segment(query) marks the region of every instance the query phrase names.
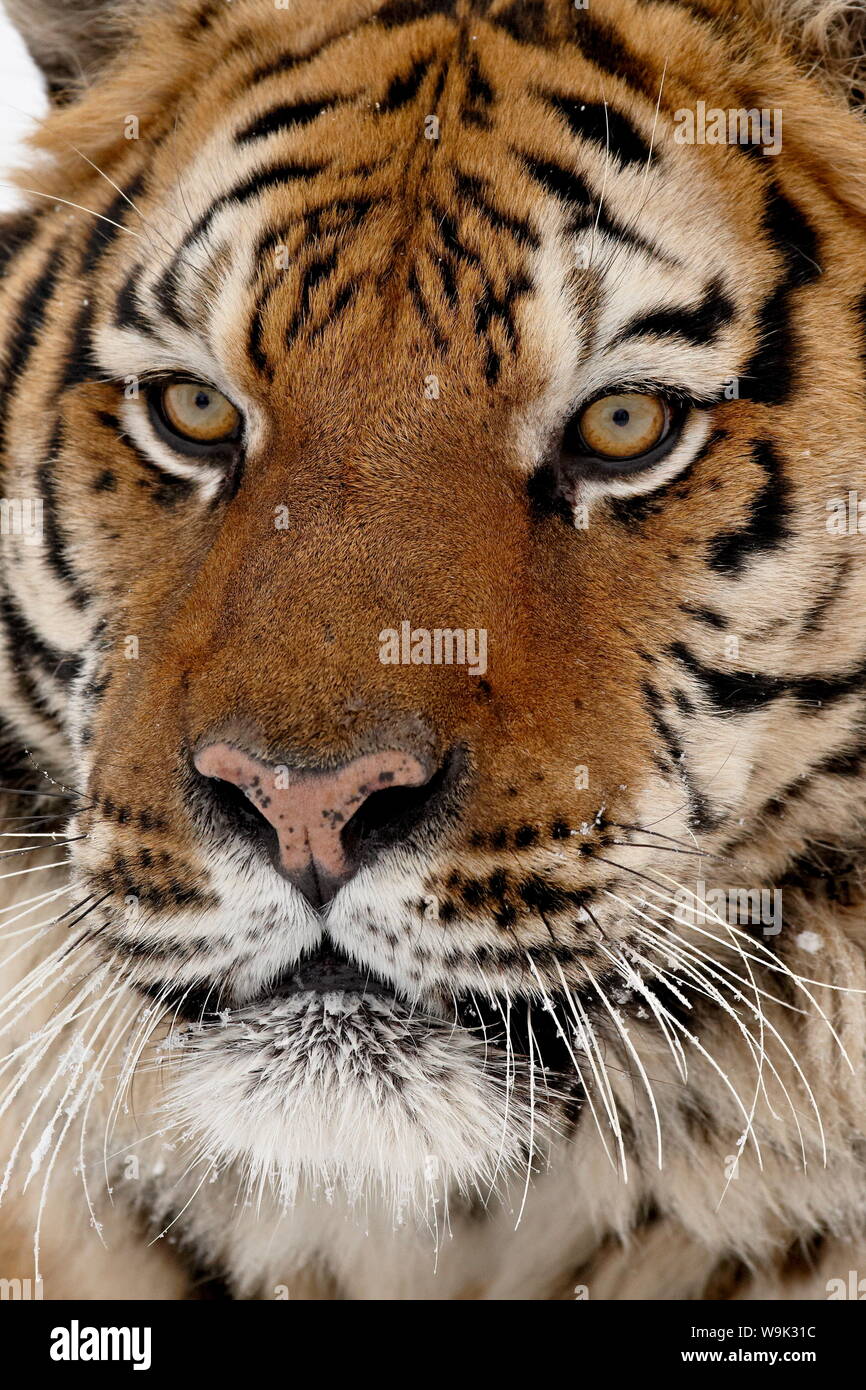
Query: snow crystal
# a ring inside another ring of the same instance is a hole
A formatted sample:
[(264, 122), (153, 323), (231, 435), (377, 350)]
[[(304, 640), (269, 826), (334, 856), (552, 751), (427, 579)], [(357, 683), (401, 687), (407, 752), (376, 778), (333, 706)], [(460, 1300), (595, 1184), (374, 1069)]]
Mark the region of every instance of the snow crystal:
[(31, 1159), (30, 1168), (25, 1187), (39, 1171), (48, 1153), (54, 1129), (54, 1119), (52, 1118), (44, 1129), (40, 1138), (30, 1157)]
[(796, 939), (797, 945), (803, 950), (809, 953), (817, 953), (821, 948), (821, 938), (815, 933), (811, 931), (804, 931), (799, 934)]

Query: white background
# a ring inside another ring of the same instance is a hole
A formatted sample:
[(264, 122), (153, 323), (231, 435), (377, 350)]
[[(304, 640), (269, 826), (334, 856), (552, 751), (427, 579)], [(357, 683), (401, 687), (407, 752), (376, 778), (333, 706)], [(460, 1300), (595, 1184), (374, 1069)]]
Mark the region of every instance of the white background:
[(13, 28), (0, 4), (0, 212), (16, 204), (16, 195), (7, 188), (9, 168), (20, 159), (20, 139), (34, 125), (30, 117), (43, 115), (46, 105), (40, 79), (17, 33)]

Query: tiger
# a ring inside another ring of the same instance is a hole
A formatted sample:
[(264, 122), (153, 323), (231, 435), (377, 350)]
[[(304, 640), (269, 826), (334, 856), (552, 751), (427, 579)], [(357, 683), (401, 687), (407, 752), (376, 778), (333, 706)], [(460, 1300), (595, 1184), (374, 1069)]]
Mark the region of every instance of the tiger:
[(866, 137), (866, 24), (860, 5), (795, 0), (3, 0), (43, 76), (51, 107), (30, 134), (15, 208), (0, 219), (1, 695), (3, 765), (0, 1159), (0, 1275), (35, 1280), (45, 1299), (669, 1301), (836, 1298), (866, 1261), (866, 919), (861, 855), (866, 816)]

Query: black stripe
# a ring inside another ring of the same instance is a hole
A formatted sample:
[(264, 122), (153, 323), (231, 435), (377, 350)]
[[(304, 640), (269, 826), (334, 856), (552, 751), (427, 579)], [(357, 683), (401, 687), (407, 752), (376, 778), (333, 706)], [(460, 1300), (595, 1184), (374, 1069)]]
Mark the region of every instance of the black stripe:
[(688, 823), (692, 829), (704, 831), (717, 828), (719, 823), (716, 814), (711, 810), (706, 796), (694, 785), (687, 765), (685, 751), (681, 741), (661, 713), (667, 707), (660, 693), (650, 682), (643, 682), (642, 689), (650, 709), (650, 719), (654, 730), (665, 746), (669, 759), (668, 772), (673, 772), (682, 782), (685, 787), (689, 802)]
[(48, 308), (60, 277), (62, 261), (60, 244), (53, 244), (48, 251), (45, 265), (40, 275), (31, 285), (12, 313), (14, 328), (5, 345), (6, 366), (2, 378), (0, 394), (0, 453), (4, 452), (9, 410), (15, 389), (28, 364), (32, 352), (40, 336)]
[(288, 248), (288, 244), (297, 230), (297, 223), (294, 227), (286, 225), (269, 229), (261, 233), (253, 254), (253, 259), (256, 266), (262, 269), (264, 262), (280, 248)]
[(701, 663), (684, 643), (678, 642), (671, 646), (670, 653), (703, 687), (705, 693), (721, 715), (727, 716), (753, 711), (787, 694), (785, 682), (774, 676), (761, 673), (734, 673), (716, 670)]
[(542, 92), (542, 96), (567, 122), (572, 134), (592, 142), (625, 165), (633, 164), (645, 167), (650, 163), (657, 161), (658, 157), (627, 118), (608, 104), (595, 103), (553, 92)]
[(823, 591), (819, 592), (801, 622), (800, 631), (802, 635), (814, 633), (820, 630), (829, 612), (845, 591), (853, 564), (853, 557), (849, 554), (837, 563), (832, 581)]
[(849, 741), (843, 748), (838, 749), (821, 760), (814, 769), (814, 773), (848, 777), (860, 776), (866, 764), (866, 733), (856, 728), (848, 737), (854, 739), (853, 743)]
[(245, 81), (247, 88), (256, 85), (272, 77), (286, 73), (308, 64), (322, 55), (349, 35), (357, 32), (358, 26), (353, 25), (346, 29), (323, 38), (317, 45), (303, 53), (287, 51), (268, 61), (257, 66)]
[(144, 176), (139, 172), (114, 198), (102, 216), (91, 229), (84, 248), (81, 264), (81, 274), (85, 277), (89, 276), (96, 268), (106, 251), (118, 238), (124, 225), (123, 220), (131, 204), (142, 190), (144, 183)]
[(655, 104), (660, 96), (660, 80), (651, 71), (646, 64), (629, 49), (614, 26), (593, 16), (586, 10), (575, 10), (572, 35), (586, 58), (603, 71), (635, 88)]
[(190, 16), (186, 17), (182, 31), (183, 37), (190, 40), (196, 38), (200, 33), (209, 31), (217, 14), (225, 13), (224, 5), (218, 0), (205, 0), (204, 4)]
[(447, 76), (447, 63), (442, 63), (439, 68), (430, 102), (430, 113), (434, 112), (438, 109), (443, 93)]
[(531, 290), (531, 282), (524, 276), (509, 279), (502, 297), (495, 295), (489, 282), (475, 305), (475, 326), (477, 334), (487, 337), (487, 358), (485, 373), (488, 384), (495, 385), (499, 378), (502, 358), (490, 339), (490, 328), (494, 321), (499, 321), (507, 344), (511, 352), (517, 349), (517, 336), (513, 315), (514, 301)]
[(643, 680), (640, 686), (641, 692), (650, 711), (655, 714), (664, 709), (664, 700), (659, 690), (653, 683), (648, 680)]
[(521, 157), (530, 175), (550, 193), (564, 203), (582, 212), (590, 210), (592, 206), (592, 200), (588, 187), (577, 173), (551, 161), (545, 161), (523, 153)]
[(20, 251), (32, 242), (40, 223), (36, 214), (24, 211), (19, 211), (3, 216), (0, 220), (0, 277), (6, 274), (11, 264)]
[(289, 348), (297, 336), (303, 323), (308, 316), (311, 297), (317, 286), (329, 277), (336, 267), (337, 261), (336, 249), (332, 249), (328, 254), (312, 259), (304, 269), (299, 292), (299, 300), (291, 322), (285, 331), (285, 344)]
[(470, 55), (467, 64), (467, 96), (472, 106), (490, 106), (495, 100), (495, 93), (493, 87), (481, 70), (477, 52), (473, 51)]
[(279, 75), (292, 71), (302, 64), (315, 58), (332, 40), (328, 40), (319, 48), (313, 50), (309, 53), (300, 55), (293, 52), (284, 53), (264, 64), (257, 66), (249, 76), (246, 83), (247, 87), (255, 86), (273, 76)]
[[(34, 760), (25, 753), (24, 744), (32, 746), (34, 735), (32, 724), (25, 710), (14, 716), (10, 713), (5, 716), (0, 715), (0, 775), (4, 786), (12, 788), (13, 786), (33, 790), (42, 790), (38, 786), (34, 786)], [(25, 728), (16, 727), (16, 723), (27, 723)]]
[(521, 245), (528, 245), (536, 249), (540, 248), (541, 240), (528, 221), (510, 215), (493, 206), (488, 197), (489, 187), (486, 180), (466, 173), (456, 167), (453, 171), (455, 184), (459, 193), (470, 201), (474, 209), (496, 230), (509, 232)]
[[(99, 220), (95, 222), (85, 243), (81, 261), (81, 275), (90, 275), (95, 270), (108, 246), (112, 245), (121, 234), (122, 218), (129, 205), (126, 199), (132, 199), (138, 193), (143, 182), (139, 175), (129, 186), (125, 197), (120, 193), (111, 201)], [(115, 227), (114, 222), (120, 224)]]
[(309, 100), (292, 104), (280, 104), (272, 108), (264, 114), (254, 119), (236, 135), (236, 141), (240, 144), (267, 137), (274, 133), (310, 124), (327, 111), (332, 109), (338, 103), (332, 97), (316, 100)]
[(793, 310), (796, 291), (812, 282), (820, 275), (818, 238), (814, 229), (796, 205), (775, 187), (770, 192), (763, 220), (764, 231), (783, 261), (783, 277), (762, 305), (758, 319), (758, 346), (741, 375), (741, 398), (772, 405), (784, 404), (792, 395), (801, 362), (799, 339), (793, 324)]
[(712, 627), (717, 630), (727, 629), (728, 621), (724, 616), (713, 610), (704, 607), (696, 606), (686, 603), (680, 603), (681, 610), (698, 621)]
[(435, 317), (428, 304), (419, 280), (416, 267), (412, 265), (407, 280), (407, 287), (417, 313), (422, 323), (431, 333), (436, 351), (445, 352), (446, 344), (437, 325)]
[[(10, 664), (14, 675), (19, 697), (26, 708), (36, 713), (55, 730), (59, 731), (61, 726), (57, 714), (41, 688), (24, 655), (24, 649), (7, 612), (8, 600), (4, 598), (0, 603), (0, 619), (7, 631), (9, 639), (8, 655), (12, 657)], [(32, 731), (28, 731), (27, 738), (32, 740)]]
[(127, 276), (119, 292), (115, 303), (114, 322), (115, 326), (121, 329), (133, 329), (152, 336), (155, 332), (154, 327), (145, 314), (138, 300), (138, 287), (142, 272), (142, 267), (137, 266)]
[(279, 164), (252, 174), (216, 199), (207, 211), (200, 217), (186, 237), (161, 277), (155, 289), (157, 299), (165, 314), (182, 327), (189, 327), (179, 303), (180, 273), (187, 250), (206, 233), (216, 216), (226, 207), (233, 204), (241, 205), (252, 200), (268, 188), (314, 177), (322, 171), (324, 165), (312, 163), (304, 164), (292, 162)]
[(757, 441), (751, 458), (765, 473), (765, 482), (750, 504), (749, 519), (746, 526), (718, 534), (710, 543), (708, 550), (708, 562), (712, 568), (731, 577), (738, 575), (747, 563), (758, 555), (777, 549), (791, 535), (787, 523), (790, 512), (790, 491), (782, 463), (769, 440)]
[(400, 27), (434, 15), (453, 17), (456, 12), (458, 0), (389, 0), (370, 18), (387, 28)]
[(491, 342), (488, 342), (487, 349), (487, 356), (485, 366), (485, 377), (489, 385), (493, 386), (498, 382), (501, 371), (501, 355), (493, 346)]
[(865, 371), (866, 369), (866, 290), (864, 290), (857, 301), (854, 307), (854, 311), (857, 318), (861, 344), (860, 351), (860, 357)]
[(323, 223), (328, 223), (324, 231), (340, 231), (356, 229), (374, 206), (387, 200), (381, 195), (361, 195), (354, 197), (340, 197), (305, 211), (304, 218), (308, 224), (310, 231), (317, 235), (323, 231)]
[(261, 234), (254, 252), (254, 262), (263, 269), (277, 268), (282, 274), (284, 267), (266, 267), (262, 264), (281, 246), (287, 249), (294, 240), (299, 246), (327, 235), (337, 235), (357, 228), (374, 206), (386, 201), (383, 195), (363, 195), (355, 197), (340, 197), (331, 199), (317, 206), (308, 207), (301, 213), (295, 223), (270, 228)]
[(819, 261), (820, 250), (817, 233), (799, 207), (775, 186), (770, 193), (762, 221), (764, 230), (783, 259), (788, 283), (799, 288), (815, 281), (822, 273)]
[(93, 380), (99, 377), (101, 373), (93, 355), (92, 338), (92, 304), (89, 302), (81, 306), (75, 320), (68, 350), (65, 357), (63, 373), (59, 389), (62, 391)]
[(459, 294), (453, 258), (450, 254), (440, 256), (430, 251), (431, 258), (439, 273), (446, 298), (452, 309), (456, 309), (459, 302)]
[(258, 370), (269, 376), (273, 377), (273, 368), (266, 353), (263, 342), (263, 321), (270, 299), (276, 288), (276, 283), (268, 284), (259, 294), (250, 321), (248, 333), (248, 354)]
[[(466, 87), (460, 111), (460, 119), (464, 122), (488, 130), (492, 124), (489, 109), (496, 99), (494, 89), (481, 70), (477, 53), (473, 50), (466, 60)], [(440, 84), (444, 84), (445, 67), (440, 71)]]
[(39, 683), (33, 666), (38, 667), (44, 676), (51, 676), (65, 685), (75, 677), (80, 659), (77, 655), (69, 657), (48, 646), (30, 625), (9, 594), (4, 594), (0, 600), (0, 617), (7, 639), (7, 653), (23, 703), (36, 712), (54, 728), (59, 729), (60, 723), (52, 705)]
[(547, 38), (547, 14), (544, 0), (513, 0), (506, 8), (489, 17), (491, 24), (503, 29), (518, 42), (536, 45), (544, 45)]
[(340, 288), (321, 323), (311, 330), (308, 336), (308, 342), (311, 344), (319, 340), (330, 327), (335, 324), (356, 298), (358, 291), (358, 283), (347, 283)]
[(703, 347), (715, 343), (721, 330), (735, 318), (735, 304), (724, 291), (721, 279), (717, 278), (707, 288), (700, 304), (694, 308), (659, 308), (635, 317), (618, 332), (613, 341), (617, 343), (642, 335), (650, 335), (663, 337), (678, 336), (694, 346)]
[(499, 320), (503, 327), (507, 340), (512, 347), (516, 345), (516, 333), (513, 318), (514, 301), (531, 290), (532, 284), (525, 276), (509, 280), (502, 298), (495, 295), (490, 286), (486, 286), (475, 305), (475, 321), (476, 331), (480, 334), (486, 333), (494, 319)]
[(183, 245), (184, 250), (197, 240), (223, 208), (233, 203), (242, 204), (252, 200), (268, 188), (314, 177), (323, 171), (324, 165), (317, 163), (286, 162), (255, 172), (216, 199), (207, 212), (203, 214), (185, 239)]
[(48, 451), (37, 472), (37, 484), (43, 505), (44, 549), (46, 559), (55, 576), (64, 588), (68, 600), (79, 610), (85, 608), (91, 598), (83, 587), (68, 558), (67, 551), (67, 541), (59, 518), (57, 493), (54, 470), (63, 449), (63, 425), (57, 421)]
[(682, 643), (675, 643), (669, 649), (671, 655), (698, 680), (719, 714), (724, 716), (748, 713), (789, 695), (818, 713), (829, 704), (851, 695), (862, 693), (866, 679), (866, 661), (862, 661), (850, 670), (837, 675), (780, 676), (763, 673), (718, 671), (705, 665)]
[(801, 361), (799, 342), (795, 335), (791, 320), (790, 290), (783, 282), (764, 302), (758, 316), (758, 345), (740, 375), (740, 395), (742, 399), (769, 405), (781, 405), (790, 400)]
[(180, 301), (181, 286), (180, 275), (182, 260), (181, 254), (176, 254), (151, 291), (156, 299), (159, 310), (176, 324), (185, 329), (190, 329), (190, 323)]
[(417, 60), (407, 74), (394, 77), (391, 81), (385, 95), (378, 106), (379, 112), (390, 112), (401, 109), (412, 102), (417, 96), (431, 65), (432, 59), (428, 56)]
[[(86, 283), (96, 270), (106, 252), (118, 239), (130, 204), (141, 191), (144, 183), (144, 175), (138, 174), (114, 198), (104, 214), (105, 220), (98, 220), (90, 231), (83, 250), (80, 265), (80, 278)], [(99, 378), (102, 372), (95, 358), (92, 341), (93, 296), (89, 294), (87, 303), (82, 305), (77, 315), (60, 385), (62, 391)]]
[(638, 233), (631, 230), (608, 215), (602, 206), (600, 213), (587, 212), (582, 219), (575, 219), (574, 229), (596, 226), (599, 232), (623, 243), (644, 254), (669, 266), (677, 267), (680, 263), (677, 259), (648, 241)]
[(465, 245), (461, 239), (457, 224), (451, 212), (432, 202), (429, 209), (434, 222), (436, 231), (441, 238), (446, 250), (460, 262), (477, 266), (481, 264), (479, 255), (471, 248)]
[(639, 234), (617, 222), (602, 209), (594, 211), (592, 196), (586, 183), (576, 172), (554, 162), (541, 160), (513, 147), (512, 152), (521, 159), (530, 175), (549, 192), (572, 210), (572, 231), (594, 227), (601, 233), (632, 247), (653, 258), (669, 264), (677, 264), (665, 252), (648, 242)]

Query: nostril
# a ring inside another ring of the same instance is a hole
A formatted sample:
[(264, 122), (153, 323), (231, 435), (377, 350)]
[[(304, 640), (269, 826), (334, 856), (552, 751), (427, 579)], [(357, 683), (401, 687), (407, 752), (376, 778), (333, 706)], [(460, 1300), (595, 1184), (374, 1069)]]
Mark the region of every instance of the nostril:
[(251, 833), (271, 844), (275, 852), (278, 846), (278, 838), (276, 830), (245, 792), (233, 783), (217, 778), (207, 778), (207, 785), (209, 802), (231, 830), (247, 835)]
[(428, 781), (416, 786), (399, 785), (370, 793), (341, 830), (340, 839), (347, 858), (357, 865), (374, 856), (377, 851), (400, 842), (427, 817), (435, 807), (451, 778), (454, 758), (450, 755)]

